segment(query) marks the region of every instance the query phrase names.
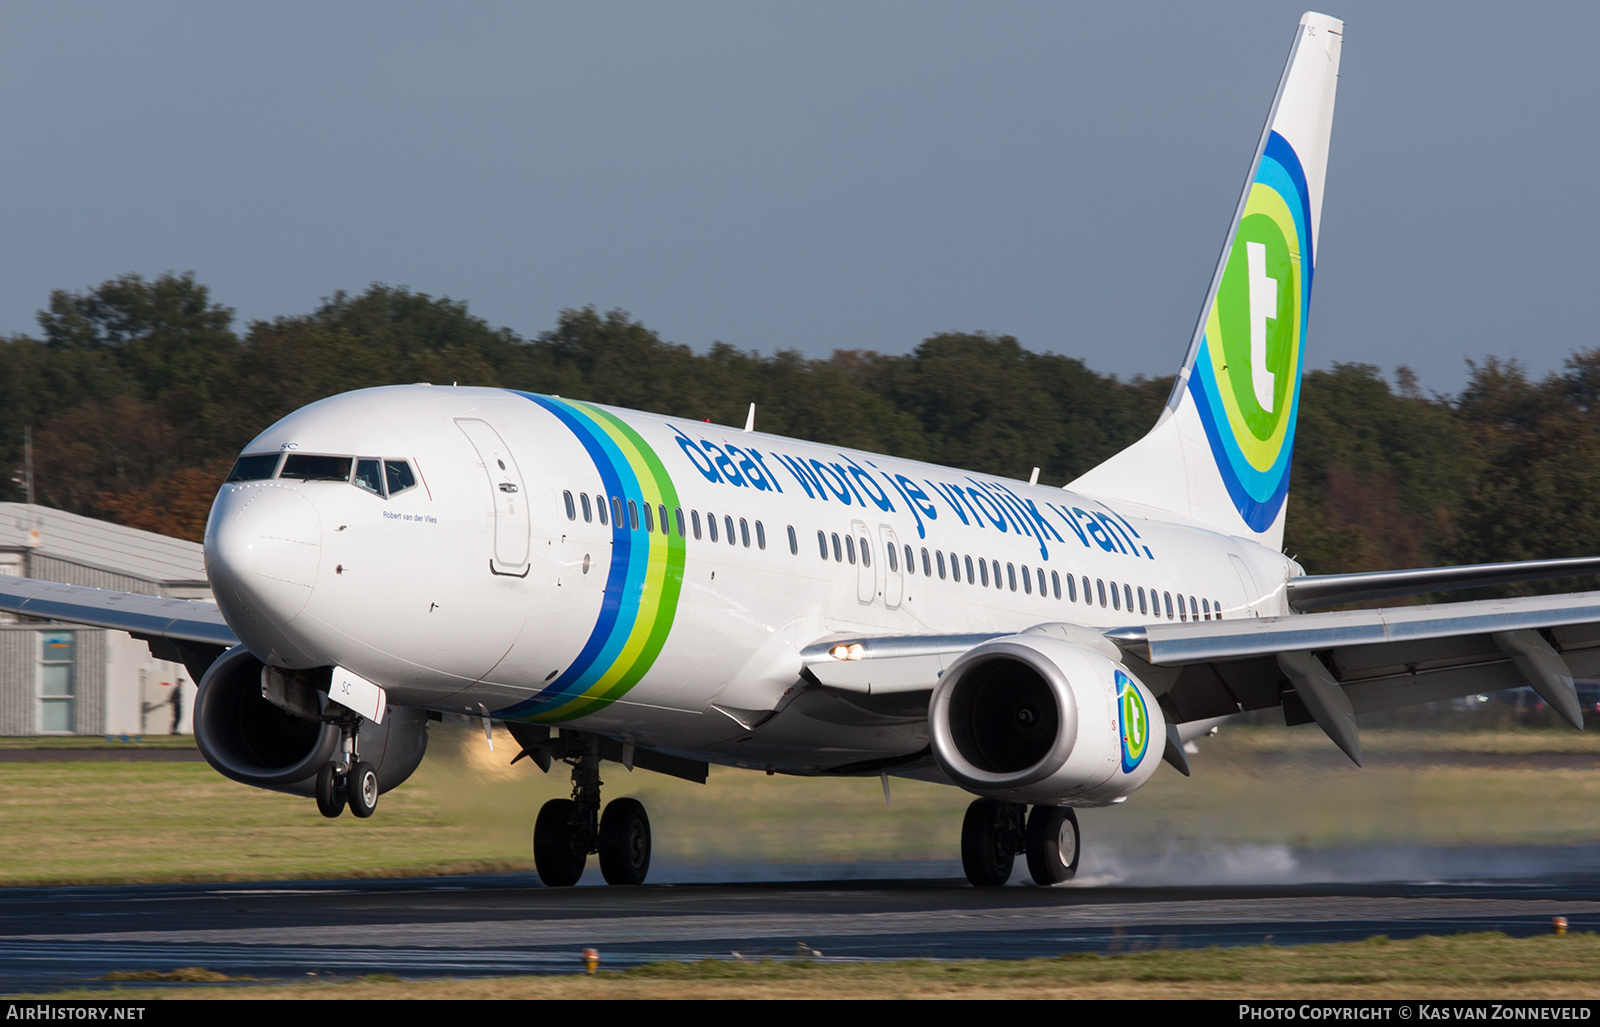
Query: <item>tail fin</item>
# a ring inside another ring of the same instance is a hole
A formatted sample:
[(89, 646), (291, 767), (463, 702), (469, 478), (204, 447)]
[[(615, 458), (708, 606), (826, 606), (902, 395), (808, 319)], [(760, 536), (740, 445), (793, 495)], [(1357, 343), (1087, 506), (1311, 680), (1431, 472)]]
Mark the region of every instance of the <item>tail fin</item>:
[(1216, 529), (1281, 548), (1323, 189), (1344, 23), (1319, 13), (1303, 16), (1190, 345), (1167, 406), (1153, 430), (1140, 441), (1076, 479), (1067, 488), (1100, 498), (1118, 499), (1187, 516)]

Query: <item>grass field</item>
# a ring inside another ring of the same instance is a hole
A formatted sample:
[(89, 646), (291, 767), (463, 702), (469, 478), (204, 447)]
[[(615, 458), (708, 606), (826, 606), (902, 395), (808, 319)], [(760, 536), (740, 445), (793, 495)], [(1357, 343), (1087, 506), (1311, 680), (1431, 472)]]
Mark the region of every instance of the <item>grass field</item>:
[[(876, 964), (787, 961), (667, 963), (593, 975), (423, 981), (368, 977), (334, 984), (191, 986), (182, 988), (121, 985), (115, 991), (77, 992), (76, 997), (123, 1001), (147, 998), (454, 999), (925, 998), (991, 999), (1128, 998), (1376, 999), (1395, 998), (1533, 1000), (1600, 998), (1600, 941), (1593, 934), (1512, 939), (1496, 933), (1310, 946), (1156, 951), (1111, 955), (1084, 954), (1015, 962), (904, 962)], [(205, 972), (193, 970), (170, 979), (207, 980)]]
[[(0, 884), (338, 877), (531, 869), (531, 825), (542, 802), (569, 793), (564, 767), (543, 776), (525, 760), (509, 767), (509, 736), (492, 755), (475, 727), (436, 724), (428, 758), (411, 781), (383, 798), (376, 818), (323, 820), (310, 800), (259, 791), (223, 779), (203, 763), (0, 762)], [(1564, 730), (1463, 733), (1370, 730), (1363, 737), (1369, 765), (1355, 769), (1315, 728), (1239, 728), (1202, 741), (1191, 779), (1163, 766), (1148, 785), (1122, 806), (1082, 812), (1087, 858), (1108, 853), (1226, 852), (1260, 846), (1319, 847), (1374, 844), (1541, 845), (1600, 842), (1600, 736)], [(801, 779), (717, 768), (704, 787), (606, 763), (606, 796), (638, 795), (649, 808), (660, 863), (744, 861), (798, 862), (957, 859), (960, 818), (970, 797), (955, 789), (894, 780), (888, 809), (878, 780)]]

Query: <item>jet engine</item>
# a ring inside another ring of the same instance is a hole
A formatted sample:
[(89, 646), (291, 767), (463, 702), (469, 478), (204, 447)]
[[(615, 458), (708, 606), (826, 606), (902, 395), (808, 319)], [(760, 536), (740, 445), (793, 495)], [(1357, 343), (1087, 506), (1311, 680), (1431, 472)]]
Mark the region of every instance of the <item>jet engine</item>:
[[(317, 774), (337, 753), (341, 736), (338, 726), (325, 720), (308, 718), (309, 709), (292, 712), (266, 698), (263, 693), (263, 663), (241, 644), (215, 661), (199, 684), (193, 720), (196, 741), (203, 756), (220, 773), (236, 781), (266, 789), (308, 796), (314, 795)], [(421, 762), (427, 745), (427, 716), (424, 710), (388, 707), (382, 725), (362, 718), (355, 742), (360, 758), (376, 768), (380, 791), (387, 791), (404, 782)], [(311, 702), (326, 706), (326, 696), (312, 695)]]
[(1165, 719), (1152, 693), (1120, 664), (1100, 652), (1045, 634), (1025, 633), (991, 640), (963, 654), (943, 674), (930, 699), (929, 724), (933, 755), (954, 782), (978, 795), (1008, 802), (1054, 806), (1099, 806), (1133, 793), (1153, 774), (1165, 744)]

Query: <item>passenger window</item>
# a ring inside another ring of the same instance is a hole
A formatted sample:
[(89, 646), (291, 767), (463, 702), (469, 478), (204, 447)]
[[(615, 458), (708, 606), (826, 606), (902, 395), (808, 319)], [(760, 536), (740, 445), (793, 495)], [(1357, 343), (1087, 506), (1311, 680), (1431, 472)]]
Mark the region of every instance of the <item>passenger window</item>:
[(1211, 620), (1211, 607), (1209, 599), (1201, 599), (1203, 619), (1208, 621)]
[[(380, 461), (376, 459), (357, 459), (353, 484), (378, 496), (383, 496)], [(569, 491), (566, 498), (570, 507), (571, 501), (571, 495)]]
[[(831, 533), (833, 558), (835, 562), (843, 562), (843, 556), (840, 538), (837, 533)], [(853, 563), (853, 557), (851, 562)]]
[[(1010, 590), (1014, 592), (1017, 590), (1017, 582), (1015, 568), (1014, 564), (1008, 562), (1006, 566), (1007, 580)], [(996, 577), (997, 587), (999, 587), (999, 572), (997, 564), (996, 569)]]
[(723, 519), (728, 543), (731, 547), (736, 544), (733, 521), (730, 515), (724, 515)]
[(1110, 591), (1113, 609), (1120, 610), (1122, 605), (1120, 600), (1119, 587), (1114, 581), (1110, 583)]
[(968, 555), (964, 560), (967, 582), (970, 584), (975, 584), (977, 580), (974, 573), (972, 558)]
[(748, 521), (746, 518), (740, 518), (739, 523), (741, 543), (745, 548), (749, 548), (751, 543), (751, 539)]
[(978, 562), (981, 575), (981, 582), (984, 587), (989, 586), (989, 574), (988, 561), (981, 559)]
[(818, 530), (817, 537), (821, 558), (827, 561), (828, 557), (828, 547), (825, 534), (822, 530)]
[(645, 503), (643, 506), (643, 517), (644, 529), (646, 533), (653, 533), (654, 529), (654, 524), (651, 504)]
[(639, 516), (636, 502), (630, 498), (627, 503), (628, 515), (628, 523), (631, 530), (638, 530), (639, 524)]
[[(911, 546), (907, 545), (904, 548), (906, 571), (909, 574), (914, 574), (916, 568), (914, 554)], [(924, 550), (924, 558), (926, 561), (926, 550)]]
[(240, 456), (225, 480), (227, 482), (263, 480), (272, 478), (277, 468), (280, 457), (278, 453)]
[(1041, 598), (1046, 596), (1045, 572), (1042, 567), (1036, 568), (1037, 574), (1038, 592)]
[(684, 514), (681, 508), (675, 508), (675, 517), (677, 533), (678, 537), (682, 538), (686, 535)]
[(308, 481), (330, 481), (349, 482), (354, 461), (352, 457), (315, 455), (292, 453), (286, 457), (280, 477), (284, 479)]
[(1191, 594), (1188, 598), (1190, 616), (1191, 614), (1190, 620), (1198, 620), (1199, 618), (1195, 596), (1194, 598)]
[(1222, 619), (1222, 608), (1220, 602), (1221, 601), (1213, 600), (1213, 605), (1214, 617), (1218, 620)]
[(866, 539), (862, 539), (860, 547), (861, 561), (864, 566), (871, 566), (870, 546)]
[(411, 467), (408, 462), (397, 460), (384, 460), (384, 469), (388, 495), (392, 497), (399, 493), (415, 486), (417, 482)]
[(706, 517), (707, 525), (708, 540), (714, 543), (719, 541), (717, 519), (714, 513), (708, 512)]
[(609, 505), (602, 496), (595, 495), (595, 504), (600, 525), (608, 525), (608, 513)]
[(621, 500), (619, 497), (612, 496), (610, 502), (612, 507), (615, 524), (618, 529), (624, 528), (626, 522)]
[(1165, 615), (1168, 620), (1174, 619), (1174, 615), (1172, 597), (1170, 592), (1164, 593)]
[(887, 542), (886, 546), (889, 563), (889, 567), (891, 571), (898, 571), (898, 563), (895, 544)]
[(1131, 613), (1133, 609), (1133, 598), (1131, 586), (1124, 584), (1122, 587), (1126, 609)]
[[(569, 521), (576, 521), (576, 510), (574, 498), (569, 489), (563, 492), (564, 507)], [(362, 484), (360, 478), (360, 462), (358, 462), (357, 473), (357, 484)]]
[[(929, 552), (925, 547), (921, 551), (921, 555), (923, 571), (924, 576), (932, 577), (933, 571)], [(940, 577), (943, 577), (943, 567), (941, 560), (940, 571)]]
[(846, 553), (848, 562), (853, 565), (856, 563), (856, 556), (853, 535), (846, 535), (844, 538)]
[(592, 510), (589, 495), (585, 493), (579, 493), (579, 499), (584, 521), (587, 523), (593, 520)]
[(1060, 600), (1062, 597), (1062, 592), (1060, 578), (1058, 572), (1052, 570), (1051, 575), (1052, 590), (1055, 599)]
[(691, 510), (691, 520), (693, 535), (696, 540), (702, 539), (702, 532), (700, 515), (697, 510)]
[(1139, 611), (1141, 615), (1147, 615), (1147, 608), (1145, 592), (1141, 585), (1137, 590), (1139, 605)]
[(1107, 600), (1105, 587), (1105, 583), (1103, 579), (1096, 579), (1097, 592), (1099, 601), (1099, 605), (1103, 608), (1107, 606)]
[[(1031, 575), (1025, 566), (1022, 570), (1022, 581), (1025, 594), (1032, 595), (1031, 579)], [(1008, 563), (1008, 572), (1010, 567)]]
[(756, 528), (756, 533), (758, 548), (762, 550), (766, 549), (766, 540), (763, 522), (758, 520), (755, 522)]
[(664, 535), (670, 535), (670, 526), (667, 511), (664, 504), (658, 506), (658, 514), (660, 531)]

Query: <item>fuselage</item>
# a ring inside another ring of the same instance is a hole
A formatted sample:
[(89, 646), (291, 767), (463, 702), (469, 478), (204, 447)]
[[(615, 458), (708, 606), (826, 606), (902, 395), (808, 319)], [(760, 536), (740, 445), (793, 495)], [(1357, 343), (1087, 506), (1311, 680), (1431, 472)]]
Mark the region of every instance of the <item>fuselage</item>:
[[(1017, 631), (1047, 621), (1102, 628), (1167, 620), (1285, 614), (1282, 583), (1299, 569), (1278, 553), (1161, 511), (1104, 503), (1057, 488), (688, 420), (504, 390), (416, 385), (364, 390), (323, 400), (279, 421), (246, 446), (237, 477), (221, 488), (208, 523), (205, 549), (217, 603), (240, 639), (267, 663), (291, 669), (338, 665), (383, 685), (392, 704), (569, 725), (683, 753), (805, 772), (872, 755), (914, 752), (927, 744), (921, 713), (883, 709), (866, 727), (856, 718), (817, 744), (829, 718), (802, 674), (801, 649), (839, 636)], [(804, 715), (805, 732), (785, 727)]]

